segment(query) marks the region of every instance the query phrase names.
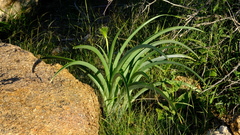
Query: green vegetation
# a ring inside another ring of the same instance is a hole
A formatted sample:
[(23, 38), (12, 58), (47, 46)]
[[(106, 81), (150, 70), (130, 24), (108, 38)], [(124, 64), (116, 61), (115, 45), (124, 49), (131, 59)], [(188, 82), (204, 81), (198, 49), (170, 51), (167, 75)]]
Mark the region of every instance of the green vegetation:
[[(100, 46), (95, 47), (90, 45), (83, 45), (75, 46), (74, 49), (86, 49), (91, 51), (96, 54), (99, 59), (104, 70), (102, 74), (100, 69), (86, 61), (76, 61), (72, 59), (57, 56), (53, 57), (44, 57), (41, 59), (46, 59), (53, 58), (65, 60), (70, 62), (63, 66), (55, 75), (56, 75), (62, 70), (70, 66), (76, 65), (80, 65), (82, 70), (88, 75), (98, 88), (102, 101), (103, 99), (104, 112), (107, 116), (113, 113), (121, 114), (125, 112), (132, 104), (135, 100), (149, 89), (153, 90), (157, 92), (166, 100), (167, 100), (172, 109), (176, 111), (174, 103), (169, 99), (169, 95), (156, 87), (162, 82), (155, 82), (152, 84), (147, 84), (141, 81), (143, 77), (149, 78), (150, 77), (146, 74), (149, 69), (158, 65), (165, 64), (174, 64), (179, 65), (187, 69), (192, 72), (201, 79), (195, 72), (190, 69), (179, 63), (168, 60), (174, 58), (192, 58), (182, 54), (175, 54), (167, 55), (163, 52), (165, 49), (169, 49), (174, 48), (178, 45), (183, 48), (195, 54), (190, 48), (183, 44), (179, 42), (172, 40), (165, 40), (153, 41), (158, 37), (170, 31), (181, 29), (190, 29), (199, 30), (189, 27), (174, 27), (170, 28), (160, 31), (155, 34), (150, 36), (149, 38), (139, 45), (135, 46), (126, 52), (125, 49), (133, 37), (146, 25), (162, 15), (152, 18), (143, 24), (137, 29), (126, 39), (122, 45), (119, 50), (115, 49), (116, 42), (121, 30), (117, 33), (111, 45), (109, 51), (109, 46), (107, 33), (108, 31), (108, 27), (104, 27), (100, 28), (100, 31), (103, 36), (105, 40), (106, 46), (106, 51)], [(118, 51), (117, 54), (115, 56), (113, 51)], [(155, 54), (159, 57), (152, 58)], [(174, 43), (176, 45), (169, 45)], [(162, 46), (167, 43), (168, 45)], [(88, 71), (89, 68), (91, 72)]]
[[(232, 0), (204, 1), (200, 0), (191, 2), (184, 0), (171, 0), (155, 1), (151, 3), (135, 1), (127, 2), (114, 0), (108, 8), (104, 17), (102, 14), (106, 7), (100, 7), (100, 3), (93, 4), (88, 0), (78, 3), (71, 1), (61, 1), (62, 7), (49, 7), (56, 10), (46, 11), (42, 9), (36, 13), (22, 15), (17, 21), (13, 19), (6, 22), (0, 22), (0, 36), (2, 41), (12, 43), (43, 57), (48, 58), (57, 58), (59, 59), (45, 59), (49, 63), (61, 63), (73, 73), (79, 80), (89, 84), (95, 88), (102, 104), (103, 112), (101, 123), (100, 134), (205, 134), (209, 128), (215, 128), (221, 124), (217, 119), (228, 118), (240, 112), (239, 67), (240, 47), (239, 49), (240, 37), (239, 23), (240, 17), (240, 4)], [(70, 62), (60, 61), (59, 58)]]

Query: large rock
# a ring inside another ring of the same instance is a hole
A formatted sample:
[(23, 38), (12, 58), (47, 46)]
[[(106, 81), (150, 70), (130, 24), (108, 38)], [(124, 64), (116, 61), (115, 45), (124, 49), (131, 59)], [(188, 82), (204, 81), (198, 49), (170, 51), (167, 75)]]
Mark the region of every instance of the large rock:
[(66, 135), (70, 134), (81, 135), (91, 135), (98, 134), (100, 109), (98, 101), (93, 89), (89, 86), (80, 82), (71, 75), (67, 70), (63, 70), (54, 80), (51, 84), (50, 80), (54, 73), (61, 67), (59, 64), (53, 65), (46, 64), (42, 62), (37, 65), (33, 74), (31, 69), (32, 69), (33, 64), (37, 59), (30, 52), (23, 50), (19, 47), (8, 44), (0, 43), (0, 134), (18, 134), (25, 135), (30, 134), (47, 135), (51, 134), (58, 135)]
[(38, 0), (0, 0), (0, 21), (7, 20), (10, 18), (15, 18), (23, 12), (25, 12), (29, 11), (29, 8), (30, 10), (32, 6), (37, 4)]

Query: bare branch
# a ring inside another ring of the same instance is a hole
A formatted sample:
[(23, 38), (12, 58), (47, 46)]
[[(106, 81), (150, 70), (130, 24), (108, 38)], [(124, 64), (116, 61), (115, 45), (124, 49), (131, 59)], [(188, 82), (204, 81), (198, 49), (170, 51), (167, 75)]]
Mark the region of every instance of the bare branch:
[(108, 3), (103, 13), (104, 17), (105, 15), (105, 14), (108, 8), (111, 4), (113, 0), (108, 0)]
[(196, 11), (198, 10), (190, 7), (188, 7), (181, 5), (173, 3), (167, 0), (162, 0), (174, 6), (183, 8), (192, 10)]
[(221, 21), (229, 19), (229, 17), (225, 17), (227, 18), (224, 18), (210, 22), (206, 22), (194, 25), (194, 27), (199, 27), (205, 25), (203, 26), (207, 25), (210, 25), (218, 22)]
[(146, 11), (144, 10), (148, 9), (149, 12), (149, 10), (151, 5), (155, 3), (157, 0), (154, 0), (154, 1), (150, 3), (147, 5), (146, 6), (142, 11), (142, 13)]
[(201, 92), (203, 93), (211, 89), (220, 83), (226, 80), (226, 78), (230, 76), (231, 74), (237, 70), (240, 65), (240, 61), (237, 65), (237, 66), (234, 67), (232, 71), (228, 73), (225, 77), (220, 80), (205, 90)]
[[(206, 22), (194, 25), (194, 27), (199, 27), (203, 25), (210, 25), (216, 23), (220, 21), (227, 20), (232, 20), (235, 24), (237, 26), (239, 27), (240, 26), (240, 23), (235, 19), (231, 17), (226, 17), (224, 18), (210, 22)], [(239, 25), (239, 26), (238, 26), (238, 25)]]

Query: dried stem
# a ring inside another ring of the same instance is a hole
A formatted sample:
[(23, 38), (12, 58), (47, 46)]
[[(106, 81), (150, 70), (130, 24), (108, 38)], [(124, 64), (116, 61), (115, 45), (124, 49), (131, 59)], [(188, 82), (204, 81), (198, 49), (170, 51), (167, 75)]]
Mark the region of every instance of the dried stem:
[(188, 7), (181, 5), (173, 3), (167, 0), (163, 0), (163, 1), (168, 3), (174, 6), (183, 8), (192, 10), (197, 11), (196, 9), (189, 7)]
[(149, 10), (151, 5), (155, 3), (157, 0), (155, 0), (153, 1), (147, 5), (146, 6), (142, 11), (142, 13), (146, 11), (144, 10), (148, 9), (149, 12)]
[(108, 0), (108, 3), (103, 13), (104, 17), (105, 15), (105, 14), (108, 8), (111, 4), (113, 0)]
[(237, 65), (238, 66), (235, 66), (231, 72), (230, 72), (223, 78), (214, 84), (212, 85), (208, 88), (201, 92), (203, 93), (211, 89), (222, 82), (226, 80), (226, 78), (230, 76), (231, 74), (237, 70), (240, 65), (240, 61)]

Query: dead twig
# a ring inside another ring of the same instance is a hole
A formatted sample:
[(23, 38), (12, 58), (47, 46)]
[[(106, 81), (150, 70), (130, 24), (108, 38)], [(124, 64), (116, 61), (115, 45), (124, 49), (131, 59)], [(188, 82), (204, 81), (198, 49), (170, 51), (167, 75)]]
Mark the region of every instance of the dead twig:
[(193, 25), (194, 27), (198, 27), (203, 26), (210, 25), (221, 21), (229, 19), (229, 17), (225, 17), (227, 18), (224, 18), (210, 22), (206, 22), (198, 24)]
[[(199, 27), (204, 25), (204, 26), (213, 24), (224, 20), (232, 20), (235, 24), (237, 26), (239, 27), (240, 26), (240, 23), (235, 19), (231, 17), (226, 17), (224, 18), (210, 22), (206, 22), (194, 25), (194, 27)], [(239, 26), (238, 26), (238, 25), (239, 25)]]
[[(187, 16), (189, 17), (186, 19), (186, 23), (183, 25), (186, 26), (194, 19), (192, 18), (195, 18), (201, 10), (212, 2), (212, 0), (208, 0), (205, 5), (201, 7), (201, 8), (197, 10), (197, 9), (190, 8), (185, 6), (180, 5), (170, 2), (167, 0), (162, 0), (168, 3), (173, 5), (174, 6), (181, 7), (187, 9), (191, 9), (189, 10), (197, 11), (192, 14)], [(184, 29), (180, 29), (178, 32), (173, 38), (174, 40), (179, 34)], [(184, 35), (184, 34), (189, 32), (191, 30), (187, 30), (187, 31), (180, 35), (180, 37)]]
[(142, 13), (145, 12), (145, 11), (147, 8), (149, 13), (150, 6), (156, 2), (158, 0), (155, 0), (147, 4), (143, 10), (142, 9)]
[(240, 62), (236, 65), (238, 66), (235, 66), (231, 72), (230, 72), (223, 78), (214, 84), (212, 85), (208, 88), (201, 92), (203, 93), (213, 88), (217, 85), (226, 80), (226, 78), (227, 78), (234, 72), (239, 68), (240, 64)]
[(108, 3), (103, 13), (104, 17), (105, 15), (105, 14), (108, 8), (111, 4), (113, 0), (108, 0)]
[(183, 8), (188, 9), (195, 11), (196, 11), (198, 10), (190, 7), (188, 7), (181, 5), (173, 3), (167, 0), (163, 0), (163, 1), (168, 3), (174, 6)]

